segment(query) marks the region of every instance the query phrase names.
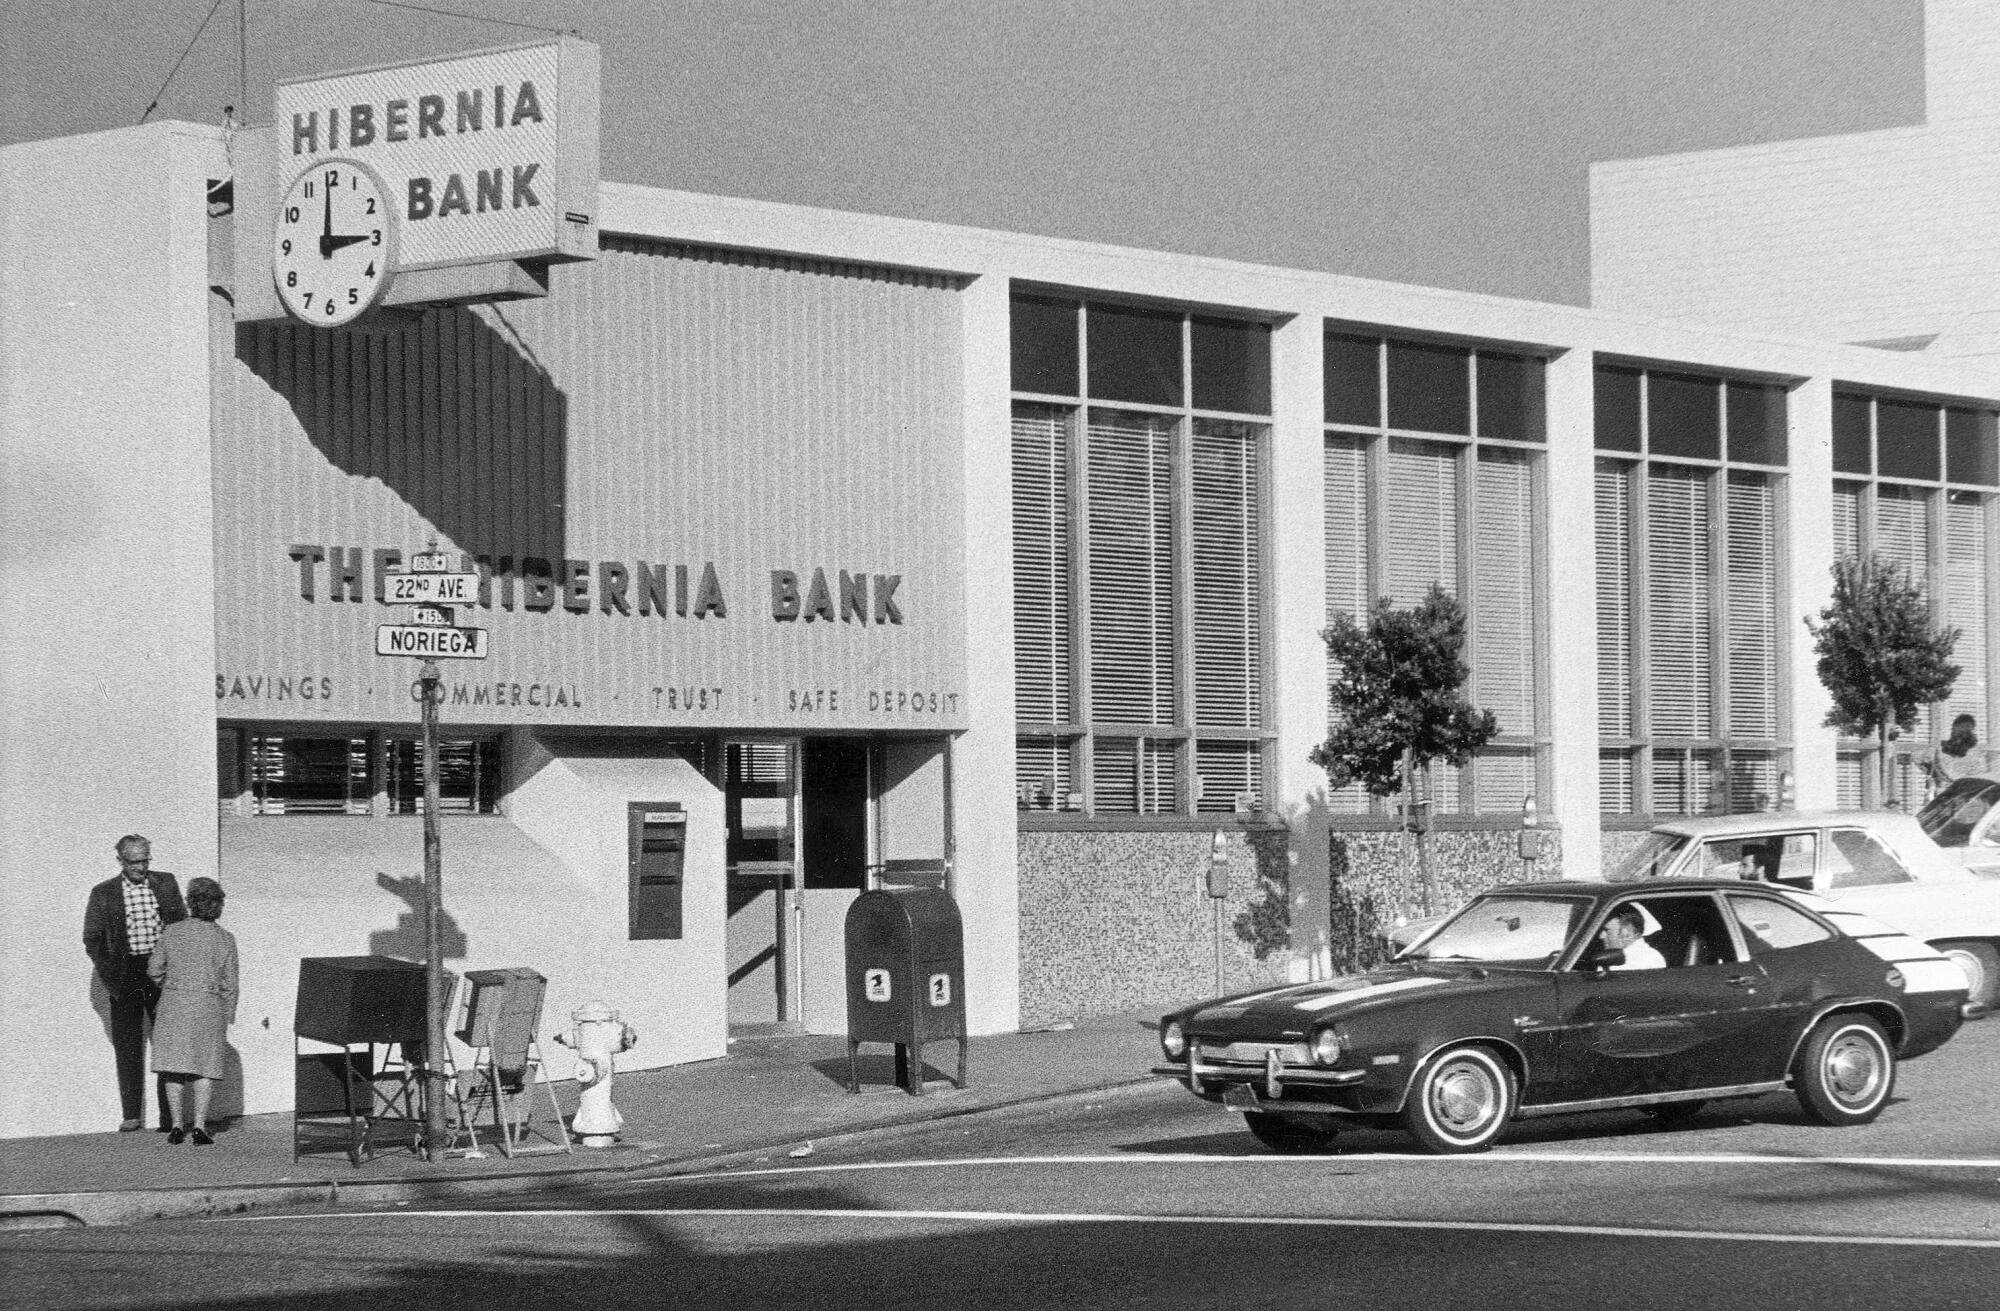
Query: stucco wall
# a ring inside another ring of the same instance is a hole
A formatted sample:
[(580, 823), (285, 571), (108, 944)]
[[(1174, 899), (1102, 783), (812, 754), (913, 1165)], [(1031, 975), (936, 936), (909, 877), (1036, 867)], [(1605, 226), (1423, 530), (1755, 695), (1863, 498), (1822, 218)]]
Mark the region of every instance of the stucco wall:
[(32, 1055), (33, 1077), (9, 1079), (0, 1100), (0, 1136), (113, 1130), (121, 1117), (104, 1002), (80, 943), (89, 886), (118, 873), (112, 844), (127, 831), (149, 835), (157, 867), (186, 878), (216, 872), (215, 764), (211, 684), (214, 650), (207, 368), (210, 305), (204, 179), (227, 174), (219, 132), (178, 123), (0, 150), (0, 424), (0, 587), (8, 606), (0, 631), (0, 1034), (0, 1050)]
[(1287, 838), (1280, 831), (1247, 835), (1256, 870), (1236, 873), (1228, 897), (1210, 898), (1207, 881), (1214, 839), (1209, 831), (1180, 832), (1027, 832), (1020, 838), (1021, 942), (1021, 1027), (1027, 1030), (1068, 1018), (1138, 1009), (1168, 1009), (1187, 1000), (1284, 980), (1289, 942)]

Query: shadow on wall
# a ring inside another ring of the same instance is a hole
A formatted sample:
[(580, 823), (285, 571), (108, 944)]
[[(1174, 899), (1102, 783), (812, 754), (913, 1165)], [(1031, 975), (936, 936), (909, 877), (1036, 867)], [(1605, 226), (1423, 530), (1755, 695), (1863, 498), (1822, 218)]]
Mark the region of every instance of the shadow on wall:
[[(327, 331), (289, 323), (244, 324), (236, 329), (236, 356), (288, 406), (308, 438), (334, 467), (354, 477), (378, 480), (458, 549), (496, 559), (560, 561), (565, 553), (565, 478), (569, 401), (501, 307), (486, 310), (434, 309), (375, 328)], [(246, 443), (259, 428), (253, 414), (240, 417)]]
[[(399, 913), (394, 927), (370, 933), (368, 953), (421, 962), (427, 957), (423, 920), (424, 882), (422, 876), (396, 877), (379, 871), (375, 876), (377, 885), (402, 900), (407, 908)], [(447, 909), (443, 913), (440, 928), (443, 959), (464, 959), (468, 954), (468, 938)]]
[(1232, 921), (1232, 927), (1239, 941), (1250, 948), (1256, 960), (1263, 961), (1288, 950), (1292, 946), (1291, 926), (1292, 920), (1289, 834), (1285, 832), (1253, 832), (1248, 835), (1249, 846), (1255, 861), (1254, 889)]

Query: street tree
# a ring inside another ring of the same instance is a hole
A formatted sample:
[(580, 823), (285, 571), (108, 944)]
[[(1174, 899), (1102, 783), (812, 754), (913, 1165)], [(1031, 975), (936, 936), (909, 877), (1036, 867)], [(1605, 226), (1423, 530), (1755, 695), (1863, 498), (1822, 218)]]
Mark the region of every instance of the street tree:
[(1960, 630), (1935, 626), (1925, 593), (1900, 564), (1872, 555), (1840, 557), (1833, 566), (1833, 597), (1816, 622), (1809, 616), (1805, 621), (1815, 641), (1818, 674), (1834, 702), (1824, 722), (1850, 736), (1876, 738), (1881, 796), (1889, 797), (1891, 776), (1888, 745), (1894, 733), (1912, 730), (1920, 707), (1949, 697), (1961, 667), (1950, 661)]
[(1335, 674), (1330, 692), (1333, 726), (1328, 738), (1311, 752), (1310, 759), (1326, 770), (1332, 789), (1355, 783), (1377, 798), (1401, 794), (1405, 829), (1415, 835), (1420, 878), (1427, 911), (1435, 893), (1427, 843), (1428, 814), (1418, 803), (1418, 779), (1426, 782), (1434, 761), (1463, 766), (1498, 732), (1494, 713), (1475, 707), (1463, 691), (1470, 672), (1462, 657), (1466, 625), (1464, 608), (1435, 583), (1417, 605), (1398, 609), (1388, 597), (1377, 599), (1364, 625), (1352, 614), (1337, 613), (1323, 635)]

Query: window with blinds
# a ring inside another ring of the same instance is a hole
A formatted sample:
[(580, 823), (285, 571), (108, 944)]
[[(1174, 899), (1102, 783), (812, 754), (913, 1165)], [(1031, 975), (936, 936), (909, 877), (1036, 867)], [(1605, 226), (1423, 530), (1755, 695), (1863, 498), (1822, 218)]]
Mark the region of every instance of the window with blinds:
[[(1842, 389), (1834, 397), (1834, 519), (1836, 551), (1844, 555), (1871, 554), (1901, 566), (1930, 602), (1933, 623), (1961, 631), (1952, 659), (1962, 667), (1951, 694), (1941, 703), (1920, 708), (1915, 726), (1891, 751), (1923, 750), (1942, 737), (1958, 714), (1972, 714), (1985, 741), (2000, 711), (1992, 665), (1996, 623), (1990, 582), (2000, 558), (2000, 414), (1963, 406)], [(1845, 738), (1841, 744), (1841, 804), (1882, 805), (1877, 742)], [(1913, 771), (1902, 771), (1898, 789), (1922, 786)]]
[(1024, 809), (1138, 817), (1262, 810), (1269, 744), (1266, 523), (1270, 394), (1270, 329), (1261, 323), (1036, 295), (1014, 297), (1013, 517), (1018, 804)]
[(1602, 365), (1596, 373), (1597, 460), (1595, 506), (1600, 802), (1606, 814), (1681, 814), (1762, 809), (1774, 804), (1789, 751), (1784, 711), (1779, 529), (1786, 426), (1783, 389), (1757, 382)]
[[(1433, 583), (1460, 600), (1468, 616), (1469, 697), (1498, 717), (1501, 733), (1464, 771), (1436, 764), (1429, 781), (1436, 811), (1518, 813), (1524, 798), (1538, 794), (1545, 734), (1538, 677), (1539, 564), (1534, 546), (1544, 424), (1543, 362), (1537, 358), (1476, 347), (1399, 340), (1330, 328), (1325, 343), (1323, 486), (1326, 615), (1365, 616), (1378, 596), (1402, 607), (1418, 603)], [(1359, 813), (1380, 807), (1352, 785), (1327, 798), (1334, 813)]]
[[(334, 815), (365, 816), (377, 813), (377, 797), (383, 815), (422, 815), (424, 795), (421, 745), (417, 740), (385, 731), (335, 736), (301, 736), (223, 725), (217, 731), (219, 808), (221, 815), (270, 816)], [(501, 745), (498, 737), (452, 738), (438, 740), (439, 813), (445, 815), (496, 814), (504, 783)]]

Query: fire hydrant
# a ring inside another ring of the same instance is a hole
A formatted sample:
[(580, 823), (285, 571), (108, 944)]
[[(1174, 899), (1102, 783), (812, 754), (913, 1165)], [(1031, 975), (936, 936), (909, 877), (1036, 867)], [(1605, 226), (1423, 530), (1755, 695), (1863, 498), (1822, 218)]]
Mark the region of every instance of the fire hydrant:
[(586, 1147), (612, 1147), (624, 1119), (611, 1100), (615, 1056), (635, 1046), (639, 1035), (604, 1002), (592, 1000), (572, 1011), (573, 1028), (567, 1033), (556, 1035), (556, 1041), (574, 1050), (578, 1058), (577, 1080), (582, 1090), (578, 1109), (570, 1125)]

